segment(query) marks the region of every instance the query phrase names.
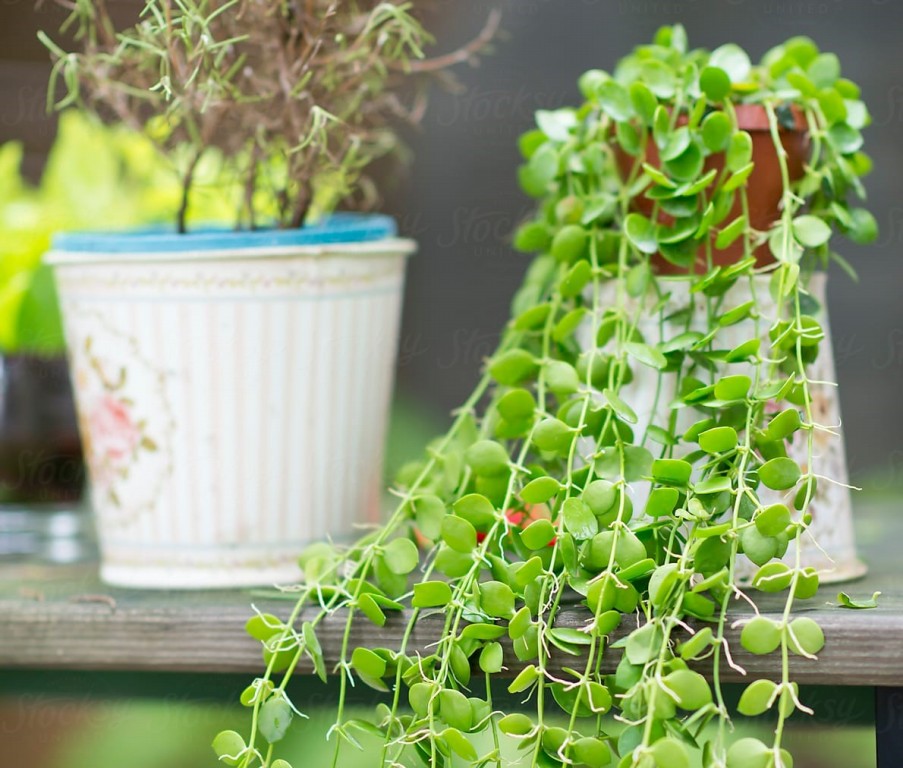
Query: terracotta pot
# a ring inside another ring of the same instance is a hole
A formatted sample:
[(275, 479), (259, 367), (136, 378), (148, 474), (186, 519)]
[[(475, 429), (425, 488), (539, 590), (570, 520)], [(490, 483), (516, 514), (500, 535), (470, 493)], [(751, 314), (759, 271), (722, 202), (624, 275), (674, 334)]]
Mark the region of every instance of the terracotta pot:
[[(754, 104), (741, 104), (734, 106), (739, 128), (748, 132), (752, 139), (752, 156), (755, 166), (746, 183), (750, 223), (755, 230), (767, 231), (780, 216), (779, 204), (783, 191), (779, 160), (770, 132), (766, 110), (762, 106)], [(804, 115), (797, 108), (791, 108), (796, 129), (780, 128), (781, 143), (786, 152), (790, 180), (795, 181), (802, 177), (809, 151), (810, 143)], [(743, 255), (742, 237), (723, 250), (712, 248), (713, 264), (723, 266), (737, 262)], [(672, 264), (659, 254), (653, 254), (653, 265), (660, 274), (685, 274), (691, 270)], [(615, 145), (614, 152), (621, 176), (627, 178), (636, 159)], [(647, 140), (644, 161), (656, 167), (661, 167), (658, 149), (653, 141)], [(764, 266), (775, 261), (765, 242), (754, 250), (758, 266)], [(635, 209), (648, 217), (652, 217), (654, 201), (644, 195), (635, 200)], [(724, 153), (716, 153), (706, 158), (704, 172), (714, 169), (720, 172), (724, 167)], [(743, 212), (739, 194), (725, 222), (730, 222)], [(693, 271), (705, 271), (705, 250), (701, 245)], [(673, 223), (673, 218), (660, 212), (656, 221), (666, 225)], [(678, 123), (687, 123), (684, 116)]]

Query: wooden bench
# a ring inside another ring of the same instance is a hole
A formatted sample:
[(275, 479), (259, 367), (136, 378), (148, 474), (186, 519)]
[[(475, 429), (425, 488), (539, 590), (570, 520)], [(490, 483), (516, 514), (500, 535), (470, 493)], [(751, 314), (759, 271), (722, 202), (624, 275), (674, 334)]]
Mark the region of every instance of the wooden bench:
[[(56, 566), (24, 563), (0, 567), (0, 685), (5, 691), (42, 684), (38, 670), (52, 671), (53, 691), (64, 691), (68, 685), (82, 692), (97, 685), (96, 693), (126, 694), (142, 679), (153, 694), (171, 695), (174, 688), (199, 689), (213, 696), (234, 696), (262, 667), (259, 643), (246, 635), (243, 628), (254, 602), (257, 608), (286, 618), (292, 603), (263, 597), (248, 590), (191, 592), (126, 590), (107, 587), (98, 581), (96, 565)], [(903, 763), (903, 539), (903, 523), (893, 499), (882, 502), (859, 503), (856, 520), (859, 550), (871, 569), (866, 579), (852, 584), (823, 586), (817, 598), (799, 603), (795, 613), (812, 615), (822, 626), (828, 641), (817, 662), (794, 657), (791, 674), (802, 684), (854, 696), (873, 688), (878, 768), (899, 768)], [(724, 679), (734, 683), (779, 675), (779, 655), (753, 656), (740, 649), (738, 626), (730, 634), (733, 659), (748, 672), (745, 678), (726, 666)], [(381, 630), (361, 619), (351, 638), (354, 644), (395, 647), (405, 626), (405, 617), (396, 615)], [(329, 665), (336, 663), (345, 618), (340, 614), (323, 622), (317, 630)], [(841, 589), (861, 598), (882, 590), (878, 609), (848, 610), (831, 605)], [(440, 616), (422, 619), (412, 638), (413, 646), (424, 647), (437, 639), (442, 627)], [(779, 616), (781, 596), (763, 596), (758, 601), (764, 615)], [(332, 689), (309, 677), (298, 682), (321, 701)], [(562, 613), (561, 624), (575, 626), (583, 621), (583, 608), (573, 607)], [(749, 615), (749, 607), (738, 601), (734, 621)], [(612, 651), (607, 658), (608, 669), (613, 669), (618, 656)], [(120, 672), (129, 672), (127, 679), (116, 679)], [(190, 687), (185, 675), (194, 675)]]

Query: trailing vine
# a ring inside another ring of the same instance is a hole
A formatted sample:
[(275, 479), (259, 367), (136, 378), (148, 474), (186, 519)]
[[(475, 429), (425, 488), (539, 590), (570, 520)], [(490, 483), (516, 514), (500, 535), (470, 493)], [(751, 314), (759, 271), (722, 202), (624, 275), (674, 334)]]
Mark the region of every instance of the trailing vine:
[[(403, 469), (395, 490), (399, 502), (389, 522), (347, 549), (318, 543), (300, 558), (306, 576), (289, 620), (258, 613), (247, 628), (263, 645), (267, 669), (241, 696), (253, 715), (249, 736), (223, 731), (213, 743), (218, 756), (230, 765), (288, 767), (273, 752), (295, 714), (286, 683), (305, 658), (324, 679), (327, 671), (316, 631), (332, 615), (344, 618), (333, 767), (362, 731), (381, 738), (380, 766), (469, 764), (501, 767), (514, 759), (531, 766), (766, 768), (793, 765), (784, 743), (785, 720), (796, 710), (809, 712), (791, 675), (791, 656), (816, 657), (826, 641), (817, 623), (793, 609), (816, 594), (820, 574), (802, 560), (800, 541), (809, 531), (819, 484), (837, 482), (817, 472), (815, 432), (837, 426), (817, 424), (810, 368), (824, 339), (818, 301), (808, 287), (814, 269), (842, 259), (831, 248), (832, 232), (866, 243), (876, 237), (874, 218), (848, 200), (864, 196), (859, 178), (870, 168), (859, 131), (869, 122), (856, 85), (841, 77), (837, 58), (796, 37), (771, 50), (756, 67), (738, 46), (688, 51), (684, 30), (675, 25), (620, 62), (613, 75), (593, 69), (579, 79), (584, 105), (537, 114), (537, 128), (521, 138), (521, 185), (537, 202), (537, 214), (516, 232), (515, 247), (537, 254), (514, 301), (512, 318), (478, 385), (443, 438), (430, 445), (425, 459)], [(747, 607), (739, 642), (748, 653), (780, 655), (780, 679), (750, 681), (739, 700), (739, 712), (749, 717), (776, 710), (773, 740), (732, 739), (721, 674), (735, 663), (727, 634), (736, 602)], [(389, 694), (371, 722), (346, 718), (346, 687), (355, 679)], [(397, 647), (351, 647), (351, 627), (359, 620), (383, 627), (394, 613), (404, 626)], [(770, 162), (780, 177), (780, 195), (764, 225), (753, 195), (756, 169)], [(515, 673), (507, 689), (525, 699), (519, 711), (499, 711), (489, 683), (508, 669)], [(430, 648), (411, 647), (415, 627), (429, 614), (439, 614), (442, 630)], [(757, 593), (786, 595), (779, 621), (758, 614)], [(560, 621), (564, 609), (578, 603), (585, 607), (580, 627)], [(488, 733), (482, 754), (470, 735)], [(620, 658), (612, 675), (602, 664), (607, 658)], [(803, 157), (793, 160), (793, 142), (803, 142)], [(762, 125), (745, 130), (751, 109)]]

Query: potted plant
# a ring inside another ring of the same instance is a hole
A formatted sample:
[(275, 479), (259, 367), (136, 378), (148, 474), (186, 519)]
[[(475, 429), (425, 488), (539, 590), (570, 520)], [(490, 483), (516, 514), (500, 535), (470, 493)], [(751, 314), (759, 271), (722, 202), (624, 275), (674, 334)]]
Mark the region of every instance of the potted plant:
[[(159, 221), (180, 192), (176, 177), (157, 160), (147, 139), (121, 127), (106, 127), (78, 112), (70, 109), (60, 116), (58, 133), (38, 185), (32, 185), (21, 176), (22, 145), (12, 142), (0, 147), (0, 230), (3, 234), (0, 255), (0, 439), (0, 499), (4, 512), (4, 548), (66, 560), (86, 554), (77, 539), (89, 529), (78, 509), (85, 478), (58, 303), (51, 270), (41, 262), (54, 234), (65, 229), (97, 227), (114, 223), (136, 225)], [(206, 214), (215, 215), (208, 204)]]
[[(298, 579), (297, 553), (305, 543), (326, 536), (342, 539), (358, 524), (377, 522), (382, 451), (393, 371), (405, 261), (415, 244), (397, 237), (394, 220), (378, 215), (331, 213), (341, 203), (365, 209), (375, 201), (374, 184), (365, 174), (372, 162), (398, 149), (392, 118), (416, 118), (420, 103), (407, 110), (400, 89), (411, 74), (470, 58), (485, 39), (440, 61), (420, 62), (429, 36), (406, 2), (271, 4), (245, 0), (175, 4), (165, 0), (147, 0), (138, 23), (120, 30), (102, 4), (76, 3), (69, 21), (81, 43), (80, 53), (67, 53), (43, 36), (55, 56), (54, 75), (71, 87), (63, 103), (77, 101), (144, 131), (169, 156), (181, 179), (181, 200), (173, 209), (174, 230), (58, 237), (52, 254), (76, 373), (77, 399), (89, 455), (94, 503), (99, 517), (103, 579), (118, 585), (188, 587), (270, 584)], [(231, 211), (236, 231), (188, 228), (197, 198), (210, 184), (212, 163), (220, 202)]]
[[(818, 463), (817, 442), (826, 425), (816, 407), (812, 365), (825, 351), (824, 328), (811, 284), (815, 268), (840, 258), (831, 248), (835, 231), (863, 243), (876, 236), (873, 217), (854, 203), (870, 163), (860, 148), (868, 115), (855, 85), (841, 77), (838, 61), (806, 38), (793, 38), (769, 51), (756, 67), (738, 46), (689, 50), (683, 28), (667, 27), (621, 62), (612, 75), (593, 70), (579, 80), (585, 104), (537, 115), (538, 128), (522, 137), (521, 185), (537, 202), (537, 214), (516, 233), (515, 246), (537, 255), (514, 302), (513, 317), (480, 382), (446, 435), (432, 444), (424, 461), (405, 468), (398, 481), (399, 504), (390, 521), (349, 548), (321, 544), (305, 552), (299, 602), (288, 617), (257, 614), (247, 627), (262, 644), (267, 669), (240, 697), (253, 713), (250, 733), (222, 732), (212, 746), (226, 765), (287, 767), (277, 748), (294, 715), (287, 682), (300, 664), (327, 673), (318, 633), (323, 622), (345, 627), (339, 652), (340, 697), (334, 729), (335, 765), (361, 732), (383, 743), (374, 764), (479, 765), (577, 765), (655, 768), (792, 766), (782, 739), (787, 717), (806, 708), (789, 673), (792, 654), (814, 659), (826, 641), (815, 621), (793, 610), (815, 596), (820, 574), (797, 557), (788, 565), (779, 556), (811, 531), (813, 499), (827, 486), (843, 481)], [(752, 654), (782, 654), (778, 681), (752, 680), (739, 700), (739, 712), (751, 716), (774, 710), (774, 739), (731, 738), (721, 678), (732, 659), (726, 633), (731, 608), (740, 597), (754, 604), (759, 593), (778, 593), (784, 608), (780, 622), (751, 613), (739, 641)], [(344, 706), (350, 677), (390, 694), (367, 721), (347, 718)], [(758, 164), (776, 166), (780, 193), (773, 209), (754, 219), (750, 203)], [(351, 630), (360, 623), (382, 626), (391, 620), (398, 643), (353, 647)], [(490, 684), (508, 671), (508, 690), (525, 698), (527, 712), (498, 709)], [(739, 122), (750, 109), (764, 121), (771, 144), (761, 145)], [(576, 600), (586, 607), (579, 625), (558, 622), (563, 607)], [(423, 648), (413, 629), (432, 613), (431, 644)], [(809, 145), (796, 175), (784, 144)], [(647, 386), (630, 388), (649, 371), (657, 382), (649, 399)], [(603, 673), (602, 659), (619, 658), (614, 674)], [(741, 574), (741, 556), (755, 565), (750, 579)], [(805, 462), (793, 458), (797, 442), (805, 446)], [(722, 256), (737, 241), (743, 246), (730, 259)], [(694, 667), (711, 669), (711, 685)]]

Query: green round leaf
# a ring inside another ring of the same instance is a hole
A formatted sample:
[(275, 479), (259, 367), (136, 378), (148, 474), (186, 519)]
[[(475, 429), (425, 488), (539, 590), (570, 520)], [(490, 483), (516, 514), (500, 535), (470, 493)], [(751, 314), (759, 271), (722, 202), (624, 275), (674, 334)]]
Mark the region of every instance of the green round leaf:
[(809, 65), (807, 71), (807, 75), (818, 88), (827, 88), (833, 85), (840, 78), (841, 68), (838, 57), (832, 53), (821, 53), (815, 57)]
[(457, 690), (445, 689), (438, 694), (439, 706), (439, 715), (450, 727), (465, 731), (469, 730), (472, 725), (472, 707), (466, 696)]
[(738, 439), (737, 432), (731, 427), (717, 427), (704, 431), (699, 435), (698, 442), (701, 448), (707, 452), (713, 454), (726, 452), (732, 450), (737, 447)]
[(743, 82), (749, 77), (751, 70), (751, 63), (748, 55), (739, 45), (729, 43), (716, 48), (712, 53), (709, 59), (709, 66), (721, 68), (728, 76), (733, 83)]
[(429, 705), (433, 691), (433, 685), (423, 682), (418, 682), (411, 686), (408, 695), (409, 702), (414, 713), (420, 717), (425, 717), (428, 715)]
[(571, 744), (571, 754), (577, 763), (592, 768), (601, 768), (607, 765), (611, 762), (611, 751), (607, 744), (600, 739), (591, 737), (586, 737), (578, 739)]
[[(757, 739), (750, 737), (738, 739), (728, 750), (726, 763), (728, 768), (773, 768), (775, 764), (772, 749)], [(792, 759), (787, 751), (782, 749), (781, 754), (782, 763), (788, 768), (792, 768)]]
[(258, 729), (269, 744), (275, 743), (283, 739), (293, 718), (293, 710), (287, 701), (281, 696), (274, 696), (262, 705), (258, 714)]
[(655, 742), (651, 747), (650, 754), (654, 757), (657, 768), (690, 768), (690, 760), (688, 752), (683, 743), (672, 737), (665, 737)]
[(702, 152), (696, 143), (690, 143), (683, 153), (677, 157), (664, 162), (663, 166), (665, 170), (670, 176), (679, 181), (688, 182), (695, 180), (702, 172), (704, 165), (704, 158)]
[(532, 418), (536, 407), (536, 403), (535, 399), (530, 391), (522, 388), (507, 391), (499, 400), (496, 406), (501, 416), (509, 421), (515, 422), (521, 420)]
[(477, 542), (477, 535), (474, 526), (466, 520), (455, 515), (447, 515), (443, 521), (441, 535), (443, 541), (451, 548), (462, 553), (468, 553), (475, 549)]
[(535, 358), (527, 351), (520, 349), (512, 349), (498, 355), (489, 364), (489, 373), (498, 383), (509, 386), (513, 386), (535, 375), (538, 370), (539, 366)]
[(512, 713), (501, 718), (498, 722), (498, 727), (501, 732), (507, 735), (520, 736), (530, 733), (534, 728), (533, 720), (528, 716), (522, 713)]
[(520, 497), (525, 504), (540, 504), (547, 501), (560, 492), (562, 487), (558, 481), (554, 478), (546, 476), (534, 479), (527, 484), (520, 492)]
[(596, 96), (602, 109), (615, 121), (622, 122), (629, 120), (633, 115), (631, 100), (627, 90), (613, 79), (609, 79), (600, 84), (596, 91)]
[(658, 103), (657, 98), (647, 86), (638, 81), (631, 84), (629, 88), (629, 94), (632, 106), (636, 114), (642, 121), (647, 126), (652, 124)]
[(596, 68), (585, 72), (578, 78), (578, 88), (585, 99), (590, 100), (596, 98), (600, 88), (603, 84), (611, 80), (610, 74)]
[(576, 498), (569, 498), (563, 503), (561, 513), (564, 520), (565, 528), (579, 541), (590, 539), (598, 532), (598, 523), (590, 506), (583, 500)]
[(283, 632), (285, 628), (285, 624), (277, 617), (271, 614), (255, 614), (245, 623), (245, 631), (252, 637), (262, 642), (265, 642), (274, 636)]
[(645, 512), (649, 517), (657, 517), (669, 515), (673, 512), (676, 507), (679, 497), (679, 492), (674, 488), (657, 488), (650, 492)]
[(799, 429), (801, 425), (801, 420), (799, 412), (794, 408), (790, 408), (779, 413), (771, 419), (765, 430), (767, 439), (776, 441), (785, 439)]
[(861, 244), (868, 244), (874, 242), (877, 237), (878, 231), (878, 227), (874, 217), (869, 211), (863, 208), (855, 208), (850, 211), (851, 224), (848, 228), (847, 233), (850, 239), (854, 242)]
[(365, 593), (360, 595), (357, 602), (358, 607), (367, 617), (371, 622), (378, 626), (384, 626), (386, 622), (386, 616), (382, 609), (377, 603), (372, 595)]
[(369, 649), (362, 647), (356, 647), (353, 652), (350, 663), (353, 669), (360, 674), (373, 678), (378, 679), (386, 675), (387, 665), (386, 659)]
[(482, 494), (472, 493), (464, 496), (453, 504), (454, 514), (464, 519), (477, 529), (485, 529), (491, 526), (496, 520), (497, 516), (495, 508), (488, 498)]
[(592, 276), (592, 267), (588, 261), (583, 260), (576, 262), (559, 284), (559, 293), (566, 298), (571, 298), (580, 294), (588, 283)]
[(800, 617), (793, 620), (790, 624), (788, 631), (789, 647), (795, 653), (802, 655), (815, 655), (821, 651), (825, 643), (824, 633), (819, 625), (812, 619), (808, 617)]
[(513, 592), (507, 584), (497, 581), (487, 581), (479, 585), (480, 604), (483, 611), (488, 615), (495, 618), (510, 618), (514, 613), (515, 597)]
[(794, 487), (801, 477), (801, 470), (797, 463), (788, 457), (777, 457), (768, 461), (759, 468), (758, 475), (764, 485), (773, 490), (784, 490)]
[(818, 217), (813, 215), (803, 215), (796, 217), (793, 221), (793, 232), (796, 239), (803, 247), (816, 248), (826, 243), (830, 238), (831, 234), (831, 230), (828, 224)]
[(743, 528), (740, 534), (740, 541), (743, 552), (751, 561), (757, 565), (763, 566), (777, 556), (778, 548), (778, 543), (775, 538), (761, 533), (757, 527), (754, 525)]
[(419, 552), (415, 543), (409, 539), (399, 538), (391, 541), (384, 548), (383, 555), (386, 565), (393, 573), (400, 575), (406, 575), (412, 572), (419, 563)]
[(697, 658), (706, 652), (714, 643), (714, 639), (712, 631), (710, 627), (703, 627), (688, 639), (678, 646), (678, 650), (681, 658), (685, 660), (691, 660)]
[(626, 422), (633, 424), (637, 423), (638, 417), (631, 407), (615, 392), (606, 387), (603, 391), (603, 395), (608, 404), (617, 415)]
[(819, 578), (818, 573), (813, 567), (804, 567), (799, 572), (794, 587), (794, 596), (798, 599), (809, 599), (813, 597), (817, 594), (819, 586)]
[(231, 730), (226, 730), (217, 734), (212, 743), (212, 748), (222, 763), (232, 766), (238, 765), (240, 759), (239, 756), (246, 748), (244, 740), (242, 736), (236, 732)]
[(471, 763), (477, 760), (479, 756), (475, 748), (468, 738), (459, 730), (455, 728), (447, 728), (441, 734), (441, 738), (445, 740), (451, 750), (461, 757)]
[(413, 588), (413, 597), (411, 603), (413, 607), (418, 608), (443, 607), (449, 604), (452, 598), (451, 588), (447, 582), (439, 581), (429, 581), (415, 584)]
[(502, 445), (496, 442), (487, 440), (481, 440), (470, 446), (465, 453), (465, 460), (476, 475), (491, 477), (503, 475), (509, 471), (509, 455)]
[(561, 453), (567, 453), (574, 438), (575, 434), (567, 424), (556, 418), (545, 418), (535, 427), (532, 437), (533, 443), (542, 451)]
[(743, 375), (732, 375), (721, 378), (715, 385), (714, 390), (714, 394), (717, 399), (727, 401), (732, 401), (743, 400), (747, 395), (752, 383), (750, 377)]
[(522, 531), (521, 536), (522, 541), (527, 548), (534, 551), (542, 549), (549, 545), (555, 537), (555, 529), (552, 523), (546, 519), (539, 519), (534, 521)]
[[(701, 127), (703, 143), (710, 152), (721, 152), (728, 146), (733, 129), (730, 120), (726, 114), (718, 110), (708, 115), (703, 121)], [(727, 86), (729, 91), (730, 85), (729, 80)], [(702, 70), (704, 75), (707, 70)]]
[(414, 517), (417, 529), (423, 536), (432, 541), (437, 540), (441, 533), (441, 525), (447, 513), (445, 505), (437, 496), (430, 494), (416, 498), (413, 502)]
[(741, 632), (741, 645), (749, 652), (758, 655), (765, 655), (771, 653), (777, 649), (781, 641), (781, 629), (775, 622), (762, 616), (757, 616), (744, 626)]
[(773, 702), (778, 686), (772, 681), (763, 679), (752, 682), (744, 691), (738, 704), (738, 712), (750, 717), (757, 716), (768, 710)]
[(659, 370), (666, 369), (668, 362), (664, 355), (657, 349), (646, 344), (635, 342), (625, 342), (624, 347), (625, 351), (640, 362), (649, 367)]
[(479, 663), (480, 669), (489, 674), (496, 674), (502, 670), (504, 659), (504, 652), (501, 644), (497, 642), (490, 642), (485, 645), (480, 654)]
[(651, 473), (654, 479), (658, 482), (669, 485), (684, 487), (689, 483), (692, 471), (692, 467), (688, 462), (678, 459), (656, 459), (652, 465)]
[[(715, 66), (705, 66), (701, 72), (699, 81), (700, 87), (710, 101), (715, 102), (720, 102), (730, 93), (731, 87), (731, 80), (727, 73), (719, 67)], [(730, 129), (730, 125), (728, 120), (728, 132)], [(717, 148), (723, 148), (723, 145)]]
[(700, 709), (712, 702), (712, 694), (708, 683), (703, 676), (696, 672), (688, 670), (677, 670), (663, 677), (663, 682), (678, 698), (678, 706), (683, 709), (693, 711)]
[(516, 232), (513, 241), (513, 245), (516, 250), (526, 253), (533, 253), (543, 251), (549, 247), (551, 240), (546, 225), (539, 222), (528, 222), (520, 227)]
[(558, 261), (564, 263), (570, 263), (574, 262), (583, 255), (587, 245), (588, 233), (582, 226), (572, 224), (562, 227), (554, 237), (550, 249), (551, 255)]
[(531, 665), (526, 667), (517, 675), (508, 688), (509, 693), (519, 693), (524, 691), (531, 687), (539, 679), (540, 675), (539, 671), (536, 666)]
[(841, 154), (850, 155), (860, 150), (863, 144), (863, 139), (862, 135), (858, 129), (846, 123), (837, 123), (829, 128), (829, 138), (831, 142)]
[(609, 512), (614, 506), (618, 497), (617, 489), (614, 484), (606, 480), (594, 480), (585, 487), (582, 498), (590, 508), (594, 515), (600, 516)]
[(790, 586), (793, 574), (791, 570), (786, 564), (779, 562), (771, 562), (761, 566), (753, 578), (753, 586), (760, 591), (771, 593), (781, 592)]
[(791, 517), (788, 508), (782, 504), (774, 504), (760, 511), (754, 519), (755, 525), (759, 532), (765, 536), (776, 536), (785, 531), (791, 522)]
[(726, 166), (730, 171), (735, 172), (741, 169), (750, 163), (752, 159), (752, 140), (750, 135), (744, 131), (737, 131), (731, 138), (726, 157)]
[(655, 228), (651, 221), (640, 213), (631, 213), (625, 218), (624, 231), (629, 241), (642, 253), (651, 254), (656, 252), (658, 246), (655, 235)]

